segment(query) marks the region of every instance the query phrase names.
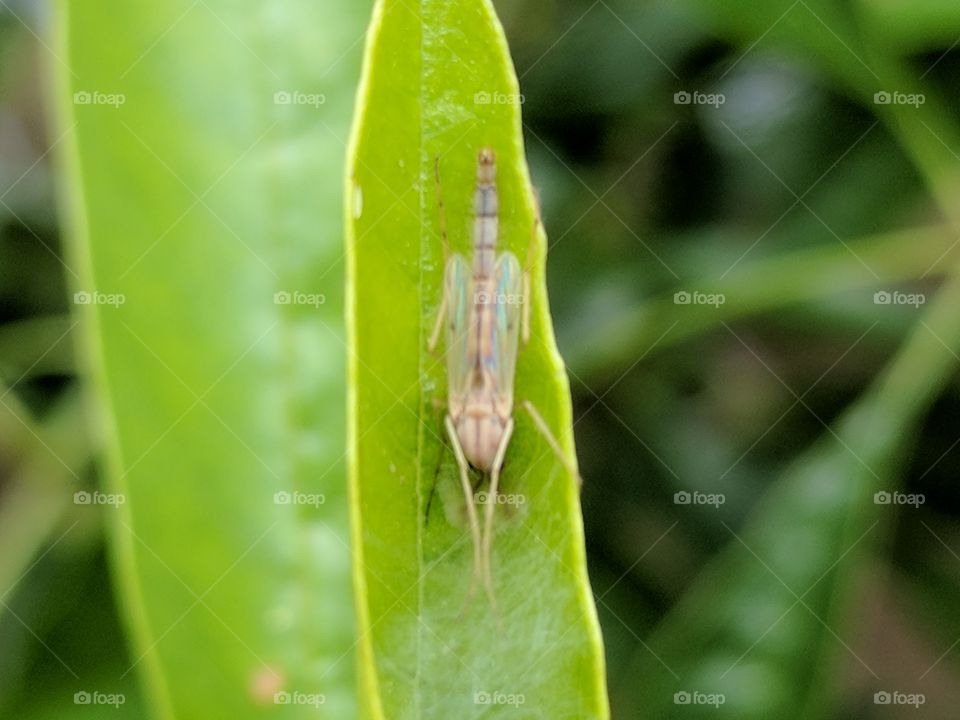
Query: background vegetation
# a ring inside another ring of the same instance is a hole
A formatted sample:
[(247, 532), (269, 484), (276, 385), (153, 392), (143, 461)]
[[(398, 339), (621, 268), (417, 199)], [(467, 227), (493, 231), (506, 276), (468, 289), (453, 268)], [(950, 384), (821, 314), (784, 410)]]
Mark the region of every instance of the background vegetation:
[[(570, 371), (591, 577), (604, 629), (613, 717), (949, 717), (960, 700), (958, 673), (960, 542), (955, 487), (958, 432), (956, 292), (949, 281), (959, 229), (957, 195), (960, 12), (949, 2), (771, 2), (646, 2), (497, 2), (520, 75), (528, 156), (541, 193), (550, 245), (548, 281), (559, 345)], [(75, 487), (94, 489), (103, 433), (82, 413), (71, 286), (54, 196), (56, 179), (49, 154), (61, 137), (43, 117), (51, 56), (46, 9), (31, 2), (0, 4), (0, 379), (0, 717), (76, 717), (73, 694), (85, 686), (107, 686), (127, 696), (123, 709), (100, 708), (105, 717), (142, 717), (141, 696), (132, 673), (116, 680), (132, 664), (104, 550), (103, 516), (71, 502)], [(722, 709), (676, 705), (676, 692), (725, 693)], [(923, 693), (922, 707), (877, 705), (875, 692)], [(923, 494), (919, 506), (875, 504), (876, 492)], [(722, 506), (677, 504), (677, 492), (723, 494)], [(722, 305), (677, 303), (677, 292), (723, 295)], [(920, 294), (923, 304), (877, 303), (876, 292)], [(360, 46), (346, 33), (336, 49), (357, 70)], [(330, 165), (329, 180), (339, 186), (341, 168)]]

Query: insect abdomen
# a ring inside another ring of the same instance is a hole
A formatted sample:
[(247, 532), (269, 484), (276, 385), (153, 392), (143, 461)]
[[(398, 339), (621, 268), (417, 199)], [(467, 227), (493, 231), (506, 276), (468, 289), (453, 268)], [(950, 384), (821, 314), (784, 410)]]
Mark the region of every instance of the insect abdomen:
[(496, 172), (495, 155), (492, 149), (484, 148), (478, 152), (477, 179), (474, 208), (475, 213), (474, 246), (474, 279), (488, 278), (492, 276), (495, 260), (495, 251), (498, 229), (498, 198), (496, 186)]

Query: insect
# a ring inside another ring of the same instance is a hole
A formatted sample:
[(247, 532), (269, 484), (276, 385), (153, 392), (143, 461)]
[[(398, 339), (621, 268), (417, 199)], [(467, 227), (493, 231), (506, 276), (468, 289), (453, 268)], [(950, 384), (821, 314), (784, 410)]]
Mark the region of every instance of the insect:
[[(473, 573), (468, 602), (480, 577), (492, 606), (496, 608), (491, 567), (494, 511), (505, 457), (514, 429), (514, 378), (521, 336), (525, 345), (529, 338), (530, 306), (530, 278), (513, 253), (506, 251), (497, 252), (499, 201), (496, 183), (496, 160), (494, 150), (485, 147), (478, 151), (474, 211), (472, 264), (463, 255), (449, 253), (438, 161), (435, 165), (441, 236), (447, 258), (440, 309), (427, 348), (433, 353), (446, 326), (446, 359), (448, 382), (446, 429), (458, 466), (473, 543)], [(484, 513), (482, 533), (469, 476), (470, 465), (490, 477), (489, 491)], [(522, 403), (533, 419), (535, 425), (573, 476), (579, 478), (575, 468), (567, 461), (545, 421), (529, 400)], [(540, 223), (538, 216), (531, 233), (531, 249)]]

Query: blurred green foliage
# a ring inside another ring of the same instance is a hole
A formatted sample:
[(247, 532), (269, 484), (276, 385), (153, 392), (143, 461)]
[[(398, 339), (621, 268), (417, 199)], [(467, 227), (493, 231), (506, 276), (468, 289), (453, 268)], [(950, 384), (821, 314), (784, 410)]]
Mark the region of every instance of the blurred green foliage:
[[(97, 408), (89, 416), (104, 425), (105, 513), (115, 587), (134, 657), (118, 679), (139, 675), (155, 717), (176, 719), (311, 717), (319, 704), (334, 717), (356, 715), (345, 451), (343, 239), (340, 167), (352, 110), (359, 46), (338, 43), (362, 36), (369, 9), (362, 4), (284, 3), (258, 26), (233, 2), (188, 1), (152, 8), (96, 2), (57, 5), (55, 51), (67, 62), (56, 70), (54, 117), (66, 133), (60, 162), (64, 215), (72, 247), (67, 260), (81, 277), (73, 285), (83, 351)], [(113, 682), (85, 690), (114, 693)]]
[[(779, 717), (951, 717), (960, 698), (957, 591), (960, 587), (956, 358), (960, 345), (947, 310), (925, 315), (956, 258), (960, 88), (960, 12), (945, 0), (832, 2), (587, 2), (498, 2), (521, 81), (528, 154), (551, 242), (548, 275), (554, 321), (571, 376), (591, 573), (603, 623), (614, 718), (695, 717), (697, 710), (672, 704), (674, 688), (697, 691), (704, 639), (740, 633), (745, 666), (772, 658), (787, 674), (749, 677), (744, 685), (758, 694), (741, 718), (773, 698)], [(0, 321), (0, 377), (11, 388), (0, 406), (0, 601), (0, 717), (74, 717), (63, 701), (81, 686), (57, 657), (89, 678), (108, 677), (129, 664), (103, 556), (101, 530), (48, 498), (46, 483), (90, 482), (99, 444), (95, 427), (79, 448), (76, 390), (66, 311), (67, 271), (62, 267), (47, 151), (58, 135), (43, 132), (41, 65), (58, 62), (23, 24), (42, 34), (42, 13), (24, 1), (0, 8)], [(815, 592), (817, 618), (787, 640), (764, 612), (795, 600), (775, 575), (799, 596), (806, 590), (813, 555), (832, 570)], [(781, 480), (795, 493), (819, 486), (849, 491), (825, 525), (802, 513)], [(921, 507), (875, 505), (866, 490), (872, 484), (926, 497)], [(924, 692), (922, 708), (876, 706), (875, 691)], [(877, 305), (876, 291), (925, 294), (925, 306)], [(723, 493), (721, 507), (676, 505), (675, 492)], [(721, 306), (675, 304), (677, 291), (725, 294)], [(876, 92), (924, 94), (923, 106), (875, 104)], [(860, 452), (882, 481), (851, 460), (826, 425)], [(680, 92), (724, 95), (724, 104), (677, 103)], [(883, 433), (860, 435), (858, 397)], [(680, 627), (692, 638), (686, 647), (663, 647)], [(122, 717), (141, 717), (132, 686)], [(709, 669), (717, 677), (738, 659)], [(70, 462), (49, 462), (51, 449)], [(821, 696), (815, 705), (793, 700)]]

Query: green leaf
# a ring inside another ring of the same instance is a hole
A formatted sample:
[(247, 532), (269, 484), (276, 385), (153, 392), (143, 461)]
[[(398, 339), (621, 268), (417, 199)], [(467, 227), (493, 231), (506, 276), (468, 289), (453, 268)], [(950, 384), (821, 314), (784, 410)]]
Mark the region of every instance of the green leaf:
[[(85, 530), (77, 527), (82, 518), (71, 518), (73, 493), (80, 488), (81, 473), (90, 460), (90, 439), (76, 428), (83, 426), (83, 409), (75, 387), (68, 388), (45, 414), (41, 422), (35, 421), (13, 393), (13, 387), (0, 386), (0, 437), (18, 449), (11, 472), (0, 488), (0, 611), (0, 643), (5, 648), (0, 657), (0, 716), (7, 717), (19, 700), (32, 697), (27, 688), (29, 673), (23, 672), (35, 654), (48, 652), (37, 640), (38, 636), (52, 643), (45, 632), (59, 616), (61, 601), (70, 601), (74, 597), (65, 592), (55, 599), (48, 598), (54, 583), (45, 588), (49, 602), (38, 604), (36, 595), (30, 596), (30, 584), (42, 572), (38, 566), (43, 561), (49, 563), (56, 549), (62, 550)], [(52, 579), (58, 588), (66, 587), (69, 578), (60, 575)], [(70, 553), (68, 568), (81, 566), (80, 558)]]
[(873, 503), (874, 492), (897, 490), (897, 472), (920, 418), (951, 377), (956, 357), (948, 348), (960, 346), (960, 319), (954, 310), (960, 299), (960, 280), (953, 276), (890, 365), (867, 392), (811, 448), (797, 458), (773, 484), (741, 530), (728, 529), (732, 539), (675, 606), (639, 656), (634, 674), (639, 684), (636, 690), (651, 718), (675, 716), (674, 692), (724, 694), (725, 702), (716, 709), (711, 705), (690, 706), (690, 716), (720, 718), (827, 717), (839, 674), (838, 659), (869, 675), (875, 672), (857, 653), (849, 619), (854, 614), (849, 593), (865, 558), (883, 538), (885, 525), (893, 519), (894, 507)]
[(75, 290), (124, 303), (83, 305), (84, 341), (106, 431), (108, 482), (126, 503), (93, 509), (109, 517), (113, 560), (136, 663), (124, 673), (142, 672), (154, 717), (188, 719), (316, 716), (313, 704), (275, 706), (275, 691), (323, 697), (330, 716), (349, 717), (355, 712), (345, 467), (341, 185), (343, 148), (358, 68), (364, 3), (297, 1), (259, 8), (218, 0), (122, 5), (96, 1), (59, 4), (57, 110), (65, 131), (65, 198), (73, 239), (71, 265), (82, 278)]
[[(900, 230), (847, 241), (843, 244), (822, 244), (743, 263), (722, 280), (707, 274), (699, 279), (685, 281), (684, 287), (694, 287), (706, 294), (722, 294), (726, 301), (718, 307), (706, 305), (677, 307), (673, 292), (637, 305), (622, 304), (609, 308), (600, 321), (576, 327), (577, 342), (566, 360), (577, 376), (585, 379), (600, 373), (616, 376), (630, 367), (639, 355), (663, 351), (706, 331), (716, 331), (724, 323), (805, 303), (832, 298), (840, 298), (857, 290), (868, 303), (873, 289), (909, 281), (931, 271), (931, 267), (949, 269), (951, 256), (955, 251), (955, 238), (947, 225)], [(822, 308), (815, 307), (814, 312), (822, 313)]]
[(566, 376), (553, 342), (544, 279), (545, 241), (537, 236), (533, 258), (532, 337), (520, 350), (515, 387), (517, 428), (507, 453), (502, 492), (523, 495), (525, 504), (496, 512), (493, 571), (501, 624), (481, 593), (461, 614), (472, 573), (472, 547), (455, 461), (444, 434), (446, 376), (441, 352), (428, 353), (427, 341), (439, 307), (444, 263), (433, 174), (438, 162), (452, 250), (469, 254), (478, 148), (490, 147), (497, 153), (500, 200), (499, 246), (525, 259), (536, 213), (523, 150), (517, 83), (498, 19), (487, 0), (426, 0), (415, 7), (399, 0), (379, 2), (369, 40), (348, 176), (349, 255), (348, 296), (351, 337), (351, 438), (356, 592), (360, 627), (361, 678), (368, 716), (375, 718), (517, 717), (535, 718), (603, 718), (607, 716), (601, 643), (586, 574), (577, 485), (518, 404), (532, 400), (572, 459), (571, 410)]
[[(771, 47), (800, 55), (805, 62), (812, 64), (881, 120), (926, 180), (930, 191), (955, 229), (960, 228), (960, 212), (955, 199), (960, 180), (955, 148), (960, 147), (960, 126), (955, 122), (947, 100), (925, 76), (917, 73), (907, 63), (888, 54), (884, 29), (873, 22), (871, 12), (862, 17), (829, 0), (811, 0), (807, 2), (780, 0), (765, 4), (760, 11), (751, 0), (710, 0), (690, 5), (712, 25), (712, 31), (739, 41), (751, 52), (761, 52)], [(925, 100), (918, 106), (877, 102), (876, 93), (919, 93)]]
[[(716, 709), (711, 705), (689, 706), (690, 718), (831, 717), (841, 669), (853, 664), (863, 673), (877, 675), (854, 650), (849, 618), (855, 617), (851, 592), (871, 548), (880, 542), (891, 516), (890, 507), (873, 503), (873, 493), (898, 489), (900, 465), (919, 421), (955, 370), (955, 349), (960, 343), (960, 321), (954, 309), (960, 300), (960, 280), (955, 269), (897, 355), (864, 395), (829, 427), (821, 439), (786, 468), (739, 531), (728, 528), (732, 538), (666, 618), (638, 659), (633, 675), (640, 680), (636, 691), (650, 718), (673, 717), (678, 712), (674, 692), (722, 693), (726, 701)], [(779, 3), (767, 8), (771, 19), (755, 13), (748, 3), (712, 4), (717, 26), (740, 38), (799, 44), (806, 59), (822, 65), (866, 106), (874, 90), (916, 88), (919, 84), (899, 64), (867, 51), (848, 21), (825, 3), (799, 4)], [(957, 179), (955, 165), (942, 148), (954, 146), (958, 131), (934, 93), (928, 91), (924, 110), (873, 106), (916, 165), (955, 229), (960, 222), (953, 201)], [(777, 33), (768, 33), (782, 12), (784, 24)]]
[(5, 438), (14, 438), (19, 447), (27, 449), (4, 486), (0, 506), (0, 601), (12, 595), (26, 571), (63, 518), (74, 491), (80, 489), (80, 473), (90, 457), (89, 437), (75, 430), (83, 420), (81, 405), (74, 389), (69, 390), (56, 404), (41, 424), (36, 423), (5, 386), (0, 385), (0, 430)]
[(73, 350), (70, 336), (77, 322), (67, 316), (48, 315), (4, 324), (0, 329), (0, 374), (9, 382), (21, 383), (34, 377), (49, 374), (71, 375), (75, 370)]
[(920, 2), (909, 2), (905, 0), (864, 0), (861, 5), (863, 15), (878, 37), (882, 38), (901, 55), (916, 54), (938, 50), (942, 51), (952, 47), (960, 30), (960, 6), (950, 0), (924, 0)]

